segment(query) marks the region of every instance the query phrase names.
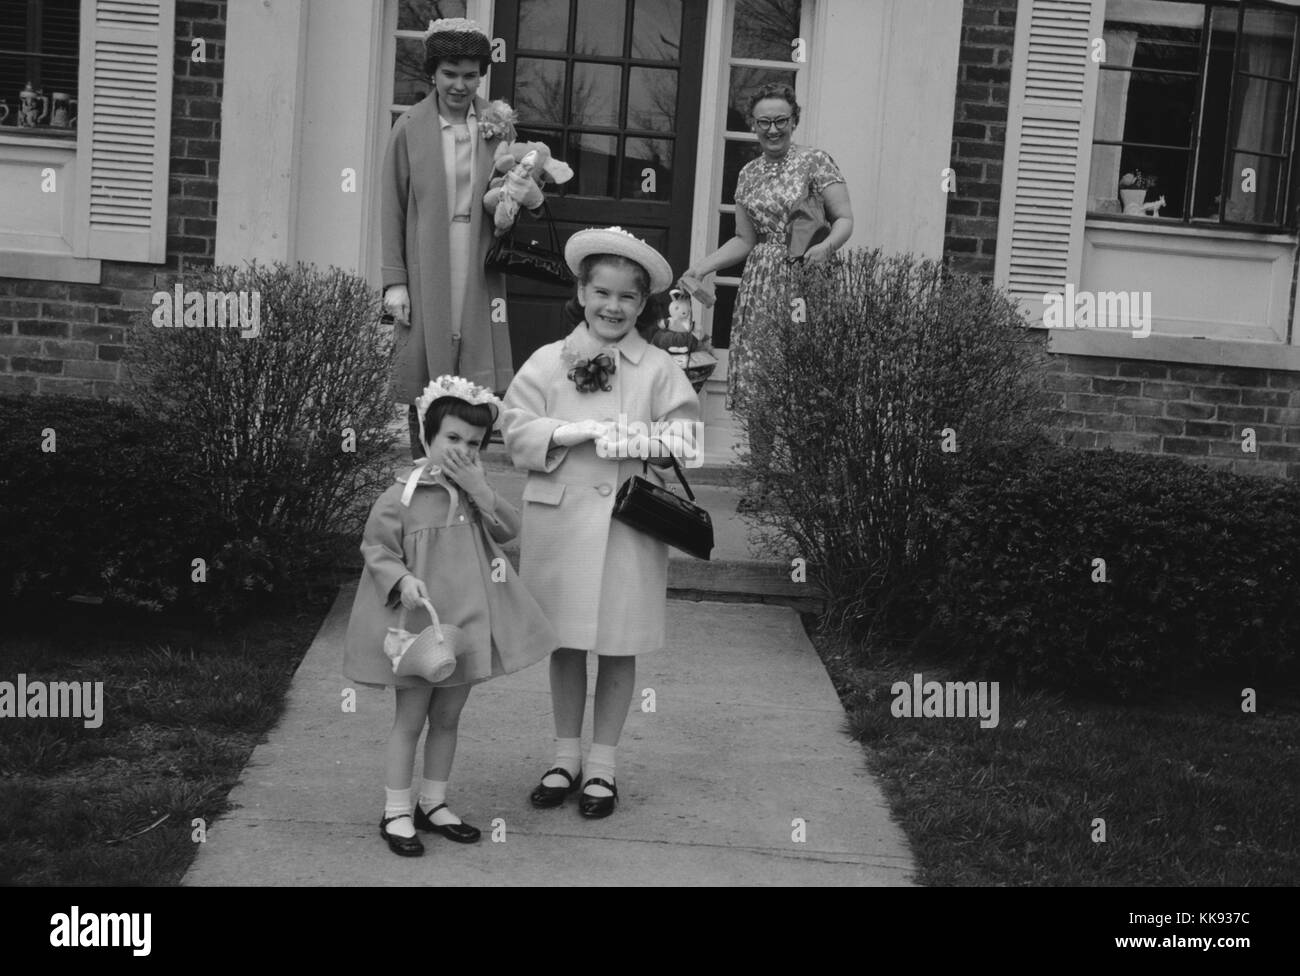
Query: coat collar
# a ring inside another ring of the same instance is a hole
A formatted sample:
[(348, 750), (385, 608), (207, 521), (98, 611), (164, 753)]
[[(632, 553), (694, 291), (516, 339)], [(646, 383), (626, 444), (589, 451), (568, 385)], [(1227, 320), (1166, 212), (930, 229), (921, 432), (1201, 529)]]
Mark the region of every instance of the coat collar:
[[(477, 104), (472, 102), (467, 111), (466, 123), (470, 123), (477, 124), (478, 115)], [(437, 112), (440, 128), (445, 129), (457, 124), (443, 116)]]
[(443, 488), (450, 496), (448, 510), (444, 527), (452, 525), (455, 520), (459, 506), (459, 492), (456, 486), (447, 480), (440, 467), (429, 464), (427, 458), (416, 463), (410, 471), (399, 471), (395, 477), (396, 481), (405, 485), (401, 498), (402, 506), (409, 506), (417, 485), (436, 486)]
[(592, 334), (585, 322), (578, 324), (564, 341), (564, 346), (581, 358), (587, 358), (602, 349), (616, 348), (621, 356), (635, 365), (639, 364), (645, 353), (648, 344), (635, 326), (616, 343), (604, 343)]

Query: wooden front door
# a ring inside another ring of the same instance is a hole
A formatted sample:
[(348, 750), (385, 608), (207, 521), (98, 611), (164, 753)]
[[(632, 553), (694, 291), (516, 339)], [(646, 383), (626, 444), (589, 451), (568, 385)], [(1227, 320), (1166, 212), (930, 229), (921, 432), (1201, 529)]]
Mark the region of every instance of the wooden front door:
[[(520, 115), (519, 140), (542, 141), (574, 170), (573, 180), (549, 193), (549, 207), (558, 224), (560, 247), (574, 231), (587, 227), (618, 225), (636, 234), (665, 254), (677, 274), (688, 266), (706, 4), (681, 0), (497, 0), (493, 32), (506, 42), (507, 60), (492, 67), (491, 97), (507, 99)], [(563, 337), (571, 328), (561, 310), (568, 291), (509, 278), (509, 316), (515, 369), (539, 346)], [(545, 228), (525, 214), (518, 229), (545, 241)]]

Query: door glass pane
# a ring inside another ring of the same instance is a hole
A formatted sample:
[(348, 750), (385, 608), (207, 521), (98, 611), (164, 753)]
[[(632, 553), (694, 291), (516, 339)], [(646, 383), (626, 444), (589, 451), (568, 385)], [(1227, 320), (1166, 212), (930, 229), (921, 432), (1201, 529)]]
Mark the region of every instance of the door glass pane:
[(748, 58), (790, 62), (793, 51), (793, 42), (800, 34), (801, 3), (797, 0), (736, 0), (732, 54), (732, 58)]
[(574, 171), (574, 178), (564, 185), (567, 194), (610, 197), (616, 196), (617, 137), (612, 135), (581, 133), (571, 133), (569, 137), (568, 154), (564, 159)]
[(633, 138), (626, 140), (626, 156), (623, 169), (622, 197), (626, 199), (639, 199), (666, 202), (671, 200), (673, 140)]
[(461, 17), (466, 17), (466, 0), (399, 0), (398, 9), (398, 29), (424, 31), (432, 20)]
[(569, 7), (568, 0), (521, 0), (519, 7), (519, 26), (517, 47), (524, 50), (562, 51), (566, 49)]
[(675, 62), (679, 59), (682, 13), (681, 0), (636, 0), (631, 54), (633, 58), (666, 62)]
[(574, 66), (573, 87), (570, 117), (571, 124), (591, 126), (617, 126), (620, 100), (622, 70), (619, 66), (577, 62)]
[(555, 147), (552, 151), (557, 157), (559, 154), (559, 148), (563, 143), (563, 133), (559, 128), (547, 128), (527, 126), (517, 126), (516, 131), (518, 141), (524, 142), (541, 141), (551, 147)]
[(721, 204), (734, 204), (735, 189), (740, 170), (745, 163), (759, 156), (761, 152), (756, 141), (744, 141), (726, 140), (724, 151), (722, 199)]
[(657, 69), (634, 67), (630, 70), (627, 128), (669, 133), (675, 132), (675, 124), (677, 97), (677, 71), (673, 69)]
[(749, 97), (758, 89), (767, 83), (785, 84), (793, 88), (795, 84), (795, 71), (761, 68), (733, 67), (731, 71), (726, 124), (726, 129), (730, 131), (749, 131), (746, 116)]
[(396, 42), (394, 90), (394, 104), (412, 105), (420, 101), (431, 88), (429, 77), (424, 71), (424, 63), (425, 55), (423, 42), (418, 39), (398, 38)]
[(516, 62), (515, 105), (521, 122), (562, 122), (565, 72), (565, 62), (558, 60), (520, 57)]
[(574, 53), (585, 54), (613, 57), (621, 57), (623, 53), (626, 7), (625, 0), (578, 0), (577, 19), (575, 31)]
[[(733, 213), (724, 212), (720, 214), (717, 246), (719, 247), (727, 243), (736, 234), (736, 220)], [(723, 277), (738, 277), (742, 274), (745, 262), (743, 261), (728, 267), (718, 269), (717, 275)]]

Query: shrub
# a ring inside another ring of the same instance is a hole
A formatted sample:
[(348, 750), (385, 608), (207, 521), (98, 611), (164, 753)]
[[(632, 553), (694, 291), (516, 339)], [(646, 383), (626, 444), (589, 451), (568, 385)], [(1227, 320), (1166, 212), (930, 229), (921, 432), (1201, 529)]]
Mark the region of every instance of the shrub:
[[(753, 517), (771, 541), (781, 537), (809, 562), (809, 572), (827, 593), (829, 627), (853, 629), (882, 620), (922, 573), (935, 542), (936, 514), (956, 484), (957, 457), (1001, 441), (1028, 438), (1042, 423), (1035, 404), (1035, 352), (1025, 338), (1019, 314), (1010, 298), (977, 279), (910, 256), (885, 257), (879, 250), (844, 252), (827, 266), (802, 271), (793, 289), (806, 302), (806, 316), (780, 315), (766, 328), (745, 333), (753, 351), (750, 389), (735, 407), (752, 446), (741, 458), (742, 468), (769, 502)], [(942, 450), (946, 429), (955, 433), (957, 454)]]
[(189, 440), (189, 463), (203, 480), (214, 513), (233, 528), (230, 542), (212, 564), (250, 594), (276, 590), (322, 564), (337, 532), (359, 535), (366, 508), (391, 475), (385, 463), (394, 445), (389, 426), (394, 414), (386, 385), (393, 347), (380, 322), (380, 297), (359, 277), (334, 268), (253, 264), (243, 268), (219, 267), (187, 275), (186, 291), (250, 294), (260, 300), (260, 334), (244, 339), (236, 329), (142, 327), (128, 360), (136, 398), (150, 414), (163, 419)]
[[(1120, 453), (1050, 449), (1014, 461), (997, 451), (966, 465), (966, 482), (942, 518), (946, 569), (931, 593), (938, 629), (955, 651), (1041, 684), (1101, 689), (1136, 696), (1189, 679), (1231, 672), (1242, 687), (1262, 676), (1295, 672), (1300, 641), (1300, 484), (1204, 471), (1176, 459)], [(1106, 583), (1094, 582), (1098, 558), (1105, 561)]]
[(190, 560), (228, 538), (228, 530), (212, 512), (199, 475), (188, 465), (188, 447), (169, 425), (130, 406), (68, 397), (0, 396), (4, 424), (0, 432), (0, 596), (11, 600), (93, 594), (117, 603), (160, 609), (179, 600), (190, 579)]

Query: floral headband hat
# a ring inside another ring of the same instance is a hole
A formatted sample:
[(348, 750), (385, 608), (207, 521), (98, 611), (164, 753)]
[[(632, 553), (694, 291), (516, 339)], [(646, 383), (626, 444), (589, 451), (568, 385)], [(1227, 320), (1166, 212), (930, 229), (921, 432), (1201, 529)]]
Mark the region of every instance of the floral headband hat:
[(428, 384), (415, 402), (418, 418), (421, 444), (428, 444), (424, 429), (425, 417), (430, 405), (440, 398), (453, 397), (475, 405), (482, 404), (488, 406), (492, 414), (492, 427), (496, 426), (500, 415), (502, 404), (501, 400), (485, 387), (480, 386), (463, 377), (448, 375), (442, 375)]

